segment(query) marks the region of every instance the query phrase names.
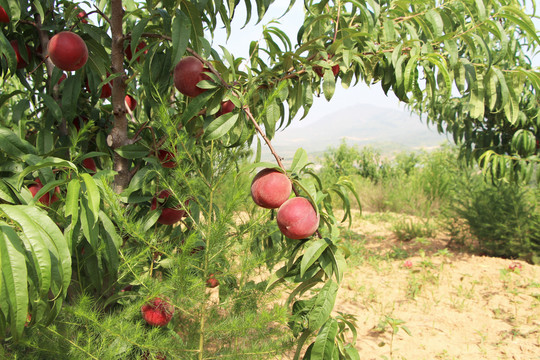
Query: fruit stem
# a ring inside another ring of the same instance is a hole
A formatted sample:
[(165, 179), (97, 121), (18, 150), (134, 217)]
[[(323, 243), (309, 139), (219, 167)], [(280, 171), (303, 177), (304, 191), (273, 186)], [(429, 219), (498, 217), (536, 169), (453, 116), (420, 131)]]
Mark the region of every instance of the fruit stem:
[[(248, 117), (251, 121), (255, 127), (256, 130), (263, 139), (269, 148), (276, 161), (278, 165), (282, 170), (286, 171), (286, 170), (281, 160), (281, 157), (278, 155), (270, 141), (256, 121), (249, 108), (249, 106), (245, 106), (243, 109)], [(295, 190), (295, 194), (297, 195), (296, 192)]]

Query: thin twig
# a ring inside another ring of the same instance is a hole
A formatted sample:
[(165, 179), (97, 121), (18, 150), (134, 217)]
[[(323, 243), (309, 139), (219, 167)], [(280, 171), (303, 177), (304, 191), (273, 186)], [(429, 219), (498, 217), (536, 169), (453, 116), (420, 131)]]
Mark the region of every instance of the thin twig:
[(341, 5), (339, 0), (337, 3), (338, 11), (337, 18), (335, 23), (335, 27), (333, 39), (333, 43), (335, 43), (337, 38), (338, 28), (339, 30), (339, 24), (341, 12)]
[[(270, 141), (261, 128), (250, 111), (249, 106), (245, 106), (243, 109), (244, 111), (255, 127), (256, 130), (263, 139), (269, 148), (276, 161), (278, 165), (282, 170), (286, 171), (286, 169), (283, 164), (280, 156), (278, 155)], [(297, 191), (295, 189), (295, 195), (299, 196), (298, 195)]]
[(94, 12), (97, 12), (107, 23), (111, 24), (111, 19), (105, 14), (95, 5), (94, 6), (95, 9)]

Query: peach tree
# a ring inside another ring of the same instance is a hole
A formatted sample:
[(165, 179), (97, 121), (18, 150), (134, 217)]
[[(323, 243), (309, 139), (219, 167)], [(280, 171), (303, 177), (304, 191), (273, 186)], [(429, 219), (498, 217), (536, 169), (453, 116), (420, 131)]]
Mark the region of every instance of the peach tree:
[[(268, 8), (280, 6), (285, 14), (296, 1), (242, 0), (72, 2), (53, 0), (0, 0), (0, 244), (0, 336), (6, 344), (24, 340), (27, 331), (52, 325), (67, 304), (89, 296), (110, 312), (134, 303), (144, 310), (145, 317), (179, 335), (183, 317), (189, 317), (189, 328), (168, 355), (203, 359), (210, 351), (205, 287), (219, 288), (224, 297), (235, 289), (236, 280), (225, 272), (236, 261), (226, 256), (228, 248), (248, 236), (256, 249), (276, 249), (266, 263), (279, 267), (259, 283), (266, 292), (286, 283), (289, 290), (289, 326), (298, 346), (294, 358), (358, 359), (354, 317), (332, 311), (345, 268), (347, 250), (340, 242), (340, 223), (351, 219), (351, 197), (359, 198), (347, 178), (325, 187), (310, 166), (306, 152), (300, 149), (286, 168), (271, 142), (277, 131), (306, 116), (317, 95), (332, 100), (336, 85), (379, 84), (455, 139), (469, 159), (478, 161), (483, 170), (495, 178), (530, 179), (538, 164), (540, 74), (529, 61), (539, 42), (537, 31), (524, 6), (534, 9), (534, 2), (473, 0), (453, 1), (390, 1), (366, 0), (304, 1), (304, 16), (293, 41), (277, 24), (270, 24), (250, 42), (248, 59), (238, 58), (225, 48), (212, 46), (212, 34), (223, 30), (230, 37), (247, 35), (230, 33), (238, 5), (246, 8), (245, 22), (261, 21)], [(264, 210), (265, 220), (254, 226), (235, 226), (235, 197), (219, 202), (219, 192), (228, 174), (241, 166), (244, 173), (259, 168), (275, 169), (289, 178), (294, 196), (306, 199), (321, 222), (317, 230), (293, 239), (284, 236), (275, 220), (275, 210)], [(145, 355), (129, 340), (114, 356)], [(276, 163), (260, 163), (260, 147), (269, 146)], [(159, 286), (173, 273), (188, 279), (180, 284)], [(344, 217), (339, 219), (331, 206), (335, 197), (343, 202)], [(69, 40), (51, 41), (56, 34), (69, 34)], [(189, 297), (193, 288), (202, 289), (200, 298)], [(249, 157), (249, 146), (257, 147), (255, 158)]]

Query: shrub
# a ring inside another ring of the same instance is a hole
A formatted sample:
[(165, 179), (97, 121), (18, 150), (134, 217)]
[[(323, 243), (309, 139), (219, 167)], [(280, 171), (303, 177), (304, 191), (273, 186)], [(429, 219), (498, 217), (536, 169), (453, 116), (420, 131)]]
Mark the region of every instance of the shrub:
[(496, 185), (484, 182), (479, 175), (470, 180), (467, 185), (463, 183), (453, 208), (455, 214), (465, 220), (470, 229), (471, 234), (478, 239), (480, 249), (489, 255), (510, 258), (520, 258), (533, 263), (540, 263), (540, 210), (538, 206), (538, 200), (539, 190), (510, 183), (500, 183)]

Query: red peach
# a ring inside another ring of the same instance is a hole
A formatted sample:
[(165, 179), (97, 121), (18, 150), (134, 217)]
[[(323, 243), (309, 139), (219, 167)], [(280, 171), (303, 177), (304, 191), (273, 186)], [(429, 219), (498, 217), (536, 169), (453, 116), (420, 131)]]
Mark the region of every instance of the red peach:
[(77, 18), (79, 18), (82, 23), (88, 24), (88, 20), (86, 19), (87, 17), (87, 13), (84, 11), (82, 11), (77, 14)]
[[(181, 205), (172, 208), (159, 206), (163, 209), (162, 210), (161, 214), (157, 221), (159, 223), (165, 225), (172, 225), (180, 221), (184, 217), (186, 216), (186, 212)], [(168, 190), (163, 190), (159, 193), (158, 198), (163, 199), (167, 199), (173, 194)], [(153, 197), (151, 204), (151, 210), (156, 210), (158, 206), (156, 197)], [(189, 202), (189, 199), (185, 204), (186, 206)]]
[(411, 260), (406, 260), (405, 262), (404, 260), (403, 267), (404, 267), (408, 269), (411, 269), (413, 266), (413, 264)]
[[(54, 193), (51, 198), (50, 193), (47, 193), (40, 197), (38, 201), (43, 204), (47, 206), (49, 206), (53, 203), (58, 200), (58, 198), (55, 194), (60, 194), (60, 190), (58, 186), (56, 187), (55, 188)], [(34, 184), (29, 185), (28, 188), (32, 194), (33, 197), (37, 196), (36, 195), (43, 186), (42, 181), (38, 178), (37, 178)]]
[(214, 288), (218, 286), (219, 286), (219, 281), (216, 279), (214, 274), (212, 273), (211, 273), (208, 278), (206, 282), (206, 286), (210, 288)]
[(85, 41), (78, 35), (69, 31), (62, 31), (53, 36), (48, 43), (48, 52), (51, 60), (55, 66), (63, 70), (70, 71), (74, 71), (79, 69), (87, 63), (88, 55), (88, 51)]
[(7, 13), (3, 7), (1, 5), (0, 7), (0, 23), (9, 23), (10, 21), (9, 17)]
[(137, 105), (137, 101), (130, 95), (126, 95), (125, 98), (125, 102), (128, 108), (133, 112), (135, 109)]
[(513, 262), (508, 266), (508, 270), (513, 271), (518, 271), (522, 270), (522, 265), (518, 262)]
[(167, 325), (170, 321), (174, 313), (174, 307), (163, 299), (157, 297), (141, 307), (141, 311), (143, 318), (149, 325), (154, 326), (162, 327)]
[(310, 201), (302, 197), (296, 197), (288, 200), (279, 207), (276, 218), (278, 226), (283, 234), (289, 238), (294, 239), (301, 239), (306, 238), (314, 234), (318, 228), (319, 224), (319, 217), (316, 211)]
[(87, 158), (82, 161), (82, 166), (87, 169), (93, 172), (97, 172), (97, 167), (94, 159), (92, 158)]
[(196, 97), (207, 90), (197, 86), (198, 83), (203, 80), (211, 80), (204, 72), (205, 70), (203, 63), (197, 58), (193, 56), (187, 56), (180, 60), (174, 68), (173, 80), (176, 88), (183, 94), (190, 97)]
[[(145, 51), (141, 52), (146, 46), (146, 44), (144, 41), (140, 41), (135, 50), (135, 55), (139, 55), (136, 60), (137, 62), (141, 62), (141, 58), (140, 54), (147, 54), (149, 50), (143, 50)], [(127, 59), (131, 62), (133, 55), (130, 42), (128, 42), (127, 46), (124, 52)]]
[(219, 111), (216, 113), (216, 117), (232, 112), (234, 110), (235, 106), (230, 99), (229, 101), (221, 102), (221, 106)]
[(251, 196), (256, 204), (264, 208), (272, 209), (280, 207), (289, 197), (292, 189), (292, 185), (291, 182), (287, 176), (279, 171), (271, 168), (265, 168), (258, 173), (254, 178), (251, 185)]
[[(15, 51), (17, 64), (17, 69), (21, 69), (26, 67), (29, 64), (23, 58), (20, 53), (17, 40), (11, 40), (10, 43), (14, 51)], [(27, 59), (30, 59), (31, 55), (30, 48), (27, 44), (26, 46), (27, 54)]]
[[(319, 77), (323, 77), (324, 75), (324, 70), (322, 66), (317, 65), (312, 68)], [(336, 64), (331, 67), (334, 76), (337, 76), (340, 70), (339, 64)], [(327, 57), (327, 62), (334, 56), (329, 54)]]
[(159, 150), (158, 153), (158, 158), (164, 168), (172, 168), (176, 167), (175, 155), (172, 152), (164, 150)]

